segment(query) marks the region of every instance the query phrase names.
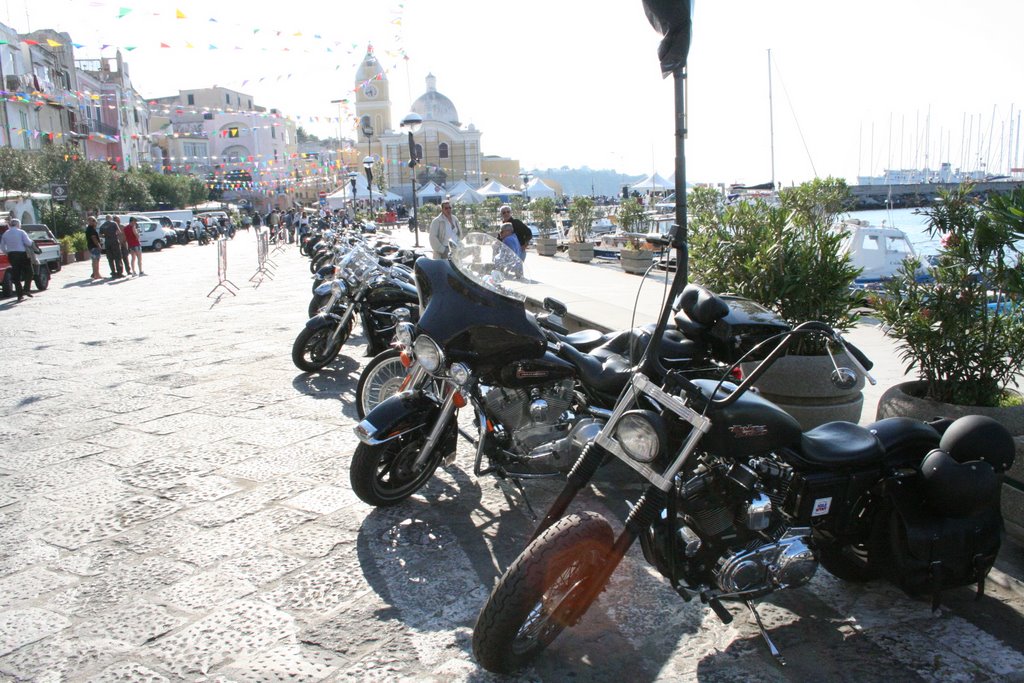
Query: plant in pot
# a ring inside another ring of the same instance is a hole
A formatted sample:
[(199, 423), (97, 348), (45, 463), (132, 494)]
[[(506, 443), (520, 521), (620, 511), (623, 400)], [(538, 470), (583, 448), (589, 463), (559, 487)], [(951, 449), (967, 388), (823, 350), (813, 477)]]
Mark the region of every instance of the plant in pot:
[(75, 255), (77, 261), (84, 261), (88, 256), (88, 244), (85, 233), (82, 230), (74, 233), (71, 237), (73, 241), (72, 249)]
[(575, 262), (586, 263), (594, 259), (594, 245), (586, 239), (594, 216), (594, 202), (589, 196), (581, 195), (573, 199), (569, 209), (569, 217), (572, 223), (571, 239), (568, 250), (570, 259)]
[(61, 265), (67, 265), (72, 262), (76, 261), (74, 238), (70, 235), (66, 235), (59, 238), (61, 261)]
[(554, 256), (558, 245), (557, 238), (553, 234), (556, 226), (554, 217), (556, 208), (554, 200), (550, 198), (545, 197), (533, 200), (530, 205), (532, 215), (539, 228), (541, 235), (535, 242), (537, 253), (543, 256)]
[[(860, 270), (851, 264), (848, 254), (839, 252), (844, 232), (835, 228), (850, 204), (850, 192), (843, 179), (818, 179), (780, 191), (777, 204), (759, 198), (728, 204), (720, 193), (711, 188), (695, 188), (688, 200), (690, 215), (690, 265), (695, 279), (720, 294), (731, 293), (746, 297), (775, 312), (792, 325), (816, 319), (844, 332), (856, 323), (862, 298), (850, 288)], [(762, 394), (794, 415), (806, 430), (832, 420), (859, 421), (863, 401), (863, 377), (853, 389), (839, 389), (831, 383), (832, 360), (822, 340), (807, 337), (794, 340), (786, 354), (757, 382)], [(851, 362), (836, 354), (837, 364), (851, 366)]]
[[(645, 241), (636, 236), (627, 238), (625, 243), (620, 251), (620, 262), (624, 271), (628, 273), (639, 274), (645, 274), (653, 261), (653, 251), (646, 247)], [(634, 233), (640, 230), (646, 220), (646, 215), (640, 202), (632, 198), (622, 200), (617, 213), (618, 224), (624, 233)]]
[(1024, 406), (1020, 392), (1014, 391), (1024, 369), (1024, 276), (1020, 240), (1024, 239), (1024, 189), (1018, 188), (1008, 195), (990, 195), (985, 201), (972, 196), (970, 187), (962, 184), (953, 190), (941, 192), (937, 203), (923, 210), (931, 236), (939, 238), (941, 245), (931, 271), (934, 280), (926, 281), (915, 276), (916, 263), (907, 262), (874, 304), (889, 336), (897, 340), (899, 354), (909, 370), (916, 368), (918, 379), (891, 387), (880, 398), (877, 417), (904, 416), (926, 419), (982, 414), (998, 420), (1014, 435), (1017, 448), (1016, 464), (1006, 476), (1018, 486), (1005, 489), (1003, 500), (1009, 530), (1024, 539), (1024, 519), (1020, 512), (1024, 497), (1020, 490), (1024, 477)]

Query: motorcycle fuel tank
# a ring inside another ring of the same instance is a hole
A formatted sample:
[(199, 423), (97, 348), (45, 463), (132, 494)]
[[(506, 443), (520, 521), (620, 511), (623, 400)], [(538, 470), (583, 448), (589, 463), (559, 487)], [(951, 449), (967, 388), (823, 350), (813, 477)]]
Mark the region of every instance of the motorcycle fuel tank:
[(548, 350), (543, 357), (518, 360), (504, 366), (500, 371), (501, 386), (512, 388), (522, 388), (544, 384), (563, 379), (573, 378), (575, 374), (574, 366), (558, 357)]
[[(734, 403), (724, 408), (712, 405), (706, 414), (712, 421), (711, 429), (702, 441), (702, 447), (710, 451), (741, 457), (759, 454), (778, 448), (798, 444), (803, 431), (797, 420), (771, 402), (755, 394), (746, 392)], [(719, 382), (713, 380), (694, 380), (706, 397), (710, 396)], [(724, 383), (715, 398), (722, 398), (736, 387), (730, 383)]]
[(445, 260), (421, 258), (415, 263), (415, 276), (421, 299), (421, 309), (417, 332), (427, 335), (441, 346), (452, 360), (468, 360), (480, 372), (516, 360), (544, 356), (546, 344), (544, 332), (527, 317), (524, 303), (491, 292), (462, 275)]
[(395, 280), (389, 280), (373, 286), (367, 291), (366, 300), (371, 307), (383, 306), (408, 305), (418, 303), (418, 294), (415, 287), (406, 283)]

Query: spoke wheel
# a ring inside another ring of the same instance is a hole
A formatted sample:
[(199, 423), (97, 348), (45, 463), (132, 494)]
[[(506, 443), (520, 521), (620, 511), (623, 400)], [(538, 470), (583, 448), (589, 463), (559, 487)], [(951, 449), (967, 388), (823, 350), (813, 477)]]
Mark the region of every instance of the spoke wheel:
[(333, 344), (328, 341), (334, 330), (333, 325), (316, 329), (305, 328), (300, 332), (293, 345), (292, 354), (293, 361), (297, 368), (306, 372), (314, 372), (320, 370), (334, 359), (338, 354), (349, 334), (344, 329)]
[(409, 370), (402, 364), (400, 352), (396, 349), (388, 349), (374, 357), (363, 371), (359, 378), (356, 390), (356, 404), (358, 417), (361, 421), (374, 407), (396, 393), (402, 388)]
[(414, 464), (426, 440), (426, 435), (421, 431), (413, 435), (397, 438), (382, 444), (369, 445), (361, 443), (353, 454), (350, 470), (350, 484), (357, 496), (367, 504), (380, 507), (394, 505), (404, 500), (420, 489), (432, 475), (441, 462), (443, 447), (439, 443), (429, 458), (418, 470)]
[(504, 574), (479, 615), (473, 632), (473, 652), (480, 664), (488, 670), (499, 673), (511, 673), (525, 666), (551, 643), (569, 624), (566, 620), (568, 609), (574, 606), (588, 584), (588, 580), (601, 568), (609, 554), (613, 543), (613, 533), (607, 521), (595, 512), (565, 517), (547, 530), (526, 548)]

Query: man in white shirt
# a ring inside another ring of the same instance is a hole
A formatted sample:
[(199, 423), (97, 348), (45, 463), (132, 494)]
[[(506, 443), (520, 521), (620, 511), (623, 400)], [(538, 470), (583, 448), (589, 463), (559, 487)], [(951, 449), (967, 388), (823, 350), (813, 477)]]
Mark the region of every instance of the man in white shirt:
[(449, 251), (449, 242), (460, 242), (461, 229), (457, 219), (452, 214), (450, 199), (445, 198), (441, 204), (441, 212), (431, 223), (429, 229), (429, 240), (433, 253), (434, 258), (442, 259), (447, 258)]
[(24, 296), (33, 297), (30, 290), (32, 279), (32, 270), (30, 258), (28, 254), (29, 250), (39, 254), (39, 249), (27, 233), (22, 230), (18, 219), (11, 219), (9, 226), (0, 238), (0, 250), (8, 256), (10, 263), (18, 301), (22, 301)]

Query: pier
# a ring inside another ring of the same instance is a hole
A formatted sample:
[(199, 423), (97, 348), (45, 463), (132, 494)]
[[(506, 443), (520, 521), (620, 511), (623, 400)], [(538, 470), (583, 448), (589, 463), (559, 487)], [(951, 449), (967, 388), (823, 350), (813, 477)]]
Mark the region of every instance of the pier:
[[(940, 190), (953, 190), (959, 183), (917, 183), (913, 184), (870, 185), (850, 185), (851, 194), (854, 199), (854, 210), (887, 208), (890, 204), (892, 208), (909, 208), (925, 206), (933, 202), (938, 197)], [(1024, 179), (983, 181), (974, 184), (972, 194), (981, 195), (991, 193), (1008, 193), (1019, 187), (1024, 186)]]

